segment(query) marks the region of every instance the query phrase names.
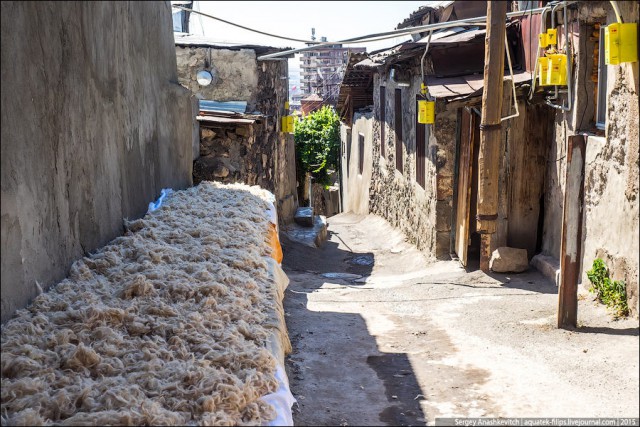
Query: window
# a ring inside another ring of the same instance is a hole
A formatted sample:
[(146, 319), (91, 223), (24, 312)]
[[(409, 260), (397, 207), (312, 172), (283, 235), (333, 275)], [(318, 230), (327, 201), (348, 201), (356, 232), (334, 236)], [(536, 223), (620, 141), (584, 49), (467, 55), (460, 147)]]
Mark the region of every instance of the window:
[(418, 122), (418, 101), (421, 97), (417, 96), (416, 103), (416, 142), (416, 182), (424, 189), (426, 184), (425, 173), (426, 163), (425, 165), (426, 153), (426, 125)]
[(402, 90), (398, 88), (395, 91), (395, 110), (394, 114), (395, 128), (395, 144), (396, 164), (396, 168), (399, 172), (403, 173), (403, 153), (402, 116)]
[(361, 176), (363, 172), (364, 162), (364, 134), (360, 133), (359, 134), (358, 146), (359, 154), (359, 173)]
[(381, 157), (385, 158), (386, 154), (385, 152), (386, 144), (385, 134), (386, 128), (386, 87), (380, 86), (379, 102), (380, 118), (380, 131)]
[(598, 62), (598, 77), (597, 88), (596, 111), (596, 127), (603, 130), (605, 129), (606, 121), (606, 103), (607, 95), (606, 97), (607, 83), (607, 65), (605, 64), (604, 51), (604, 26), (600, 26)]

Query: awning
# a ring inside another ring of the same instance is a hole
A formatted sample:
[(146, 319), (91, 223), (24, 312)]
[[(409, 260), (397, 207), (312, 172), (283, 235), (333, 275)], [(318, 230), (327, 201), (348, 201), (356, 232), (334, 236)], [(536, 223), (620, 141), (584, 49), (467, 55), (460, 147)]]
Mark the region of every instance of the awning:
[[(429, 93), (436, 98), (453, 98), (468, 97), (472, 95), (481, 95), (484, 83), (482, 74), (478, 74), (464, 76), (440, 78), (433, 76), (426, 76)], [(516, 84), (526, 82), (531, 80), (531, 73), (524, 71), (514, 73), (514, 79)], [(504, 80), (511, 80), (511, 75), (505, 75)]]

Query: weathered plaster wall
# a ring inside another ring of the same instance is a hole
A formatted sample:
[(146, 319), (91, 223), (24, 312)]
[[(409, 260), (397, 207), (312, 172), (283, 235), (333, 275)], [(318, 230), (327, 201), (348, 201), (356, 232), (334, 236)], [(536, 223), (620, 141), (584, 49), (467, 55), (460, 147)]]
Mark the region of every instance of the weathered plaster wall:
[[(626, 280), (629, 304), (634, 314), (638, 316), (638, 156), (639, 152), (638, 117), (638, 62), (617, 66), (608, 66), (607, 91), (607, 118), (604, 138), (588, 137), (587, 146), (584, 185), (585, 198), (582, 237), (582, 284), (589, 286), (586, 271), (591, 268), (594, 259), (601, 256), (610, 268), (613, 278)], [(570, 113), (557, 112), (546, 180), (544, 252), (558, 258), (560, 249), (563, 198), (566, 167), (566, 136), (589, 129), (589, 114), (583, 114), (594, 102), (585, 91), (577, 91), (574, 100), (574, 110)], [(608, 2), (586, 3), (579, 10), (580, 19), (606, 19), (606, 24), (615, 22), (615, 17)], [(581, 69), (593, 55), (589, 50), (580, 52), (580, 43), (575, 43), (579, 54), (575, 74), (578, 89), (582, 78), (589, 78), (588, 70)], [(617, 2), (625, 22), (639, 22), (639, 6), (637, 2)], [(587, 26), (576, 27), (575, 31), (582, 37)]]
[[(200, 99), (223, 101), (232, 101), (236, 100), (248, 102), (248, 112), (253, 111), (257, 103), (259, 73), (255, 50), (250, 49), (234, 50), (199, 47), (189, 47), (175, 46), (176, 53), (179, 82), (186, 87)], [(210, 68), (216, 76), (216, 80), (208, 86), (200, 86), (196, 80), (196, 72), (205, 69), (205, 62), (210, 63)]]
[(413, 77), (409, 87), (403, 87), (402, 107), (403, 145), (403, 174), (396, 170), (394, 124), (394, 91), (398, 86), (392, 80), (383, 78), (382, 83), (387, 90), (385, 119), (386, 158), (382, 158), (380, 148), (379, 95), (381, 80), (380, 74), (374, 77), (374, 109), (376, 113), (373, 125), (373, 169), (370, 192), (370, 211), (382, 216), (404, 232), (408, 239), (431, 258), (449, 258), (450, 248), (452, 200), (456, 134), (456, 113), (445, 110), (440, 103), (437, 108), (435, 125), (427, 127), (426, 134), (427, 138), (425, 174), (425, 189), (416, 182), (415, 108), (416, 95), (420, 91), (419, 71), (413, 70)]
[(1, 175), (2, 186), (1, 305), (3, 322), (45, 288), (63, 278), (74, 260), (123, 233), (122, 219), (141, 217), (164, 186), (179, 189), (191, 186), (193, 117), (189, 92), (178, 84), (169, 2), (2, 2), (1, 49), (2, 95)]
[[(363, 215), (369, 214), (369, 196), (371, 181), (373, 170), (373, 127), (374, 121), (372, 112), (367, 113), (357, 113), (354, 115), (352, 128), (350, 133), (346, 133), (346, 126), (341, 133), (344, 137), (342, 146), (346, 148), (342, 152), (343, 175), (342, 173), (343, 187), (349, 189), (343, 196), (343, 211), (348, 212), (352, 212)], [(359, 136), (361, 133), (364, 137), (364, 145), (363, 170), (360, 174), (359, 165), (360, 151)], [(347, 134), (352, 138), (349, 144), (346, 140)], [(351, 149), (347, 157), (346, 149)]]

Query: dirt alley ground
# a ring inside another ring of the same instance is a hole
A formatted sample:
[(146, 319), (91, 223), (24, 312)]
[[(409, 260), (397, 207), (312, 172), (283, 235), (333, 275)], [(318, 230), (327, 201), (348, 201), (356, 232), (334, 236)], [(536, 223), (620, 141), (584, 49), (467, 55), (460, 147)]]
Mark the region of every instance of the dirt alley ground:
[[(329, 218), (329, 239), (320, 250), (283, 239), (284, 268), (291, 281), (285, 295), (286, 319), (293, 350), (286, 360), (291, 389), (298, 402), (293, 409), (295, 425), (432, 425), (436, 417), (639, 417), (639, 348), (638, 319), (615, 320), (585, 291), (580, 292), (577, 331), (556, 330), (557, 288), (534, 270), (512, 275), (465, 272), (456, 260), (428, 264), (421, 253), (380, 217), (342, 214)], [(365, 281), (322, 277), (322, 273), (348, 273), (365, 276)]]

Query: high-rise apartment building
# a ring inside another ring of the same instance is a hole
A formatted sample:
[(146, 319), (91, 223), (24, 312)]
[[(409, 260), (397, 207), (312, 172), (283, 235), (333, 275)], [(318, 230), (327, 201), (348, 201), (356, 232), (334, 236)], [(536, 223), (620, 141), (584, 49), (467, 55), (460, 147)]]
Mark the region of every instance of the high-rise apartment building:
[[(341, 44), (321, 45), (316, 49), (302, 52), (301, 61), (301, 72), (300, 87), (303, 98), (312, 94), (316, 94), (323, 98), (325, 104), (335, 105), (338, 97), (339, 88), (348, 60), (349, 52), (366, 52), (366, 48), (362, 47), (343, 47)], [(320, 42), (326, 42), (326, 37), (322, 37)], [(312, 35), (316, 32), (312, 28)]]

